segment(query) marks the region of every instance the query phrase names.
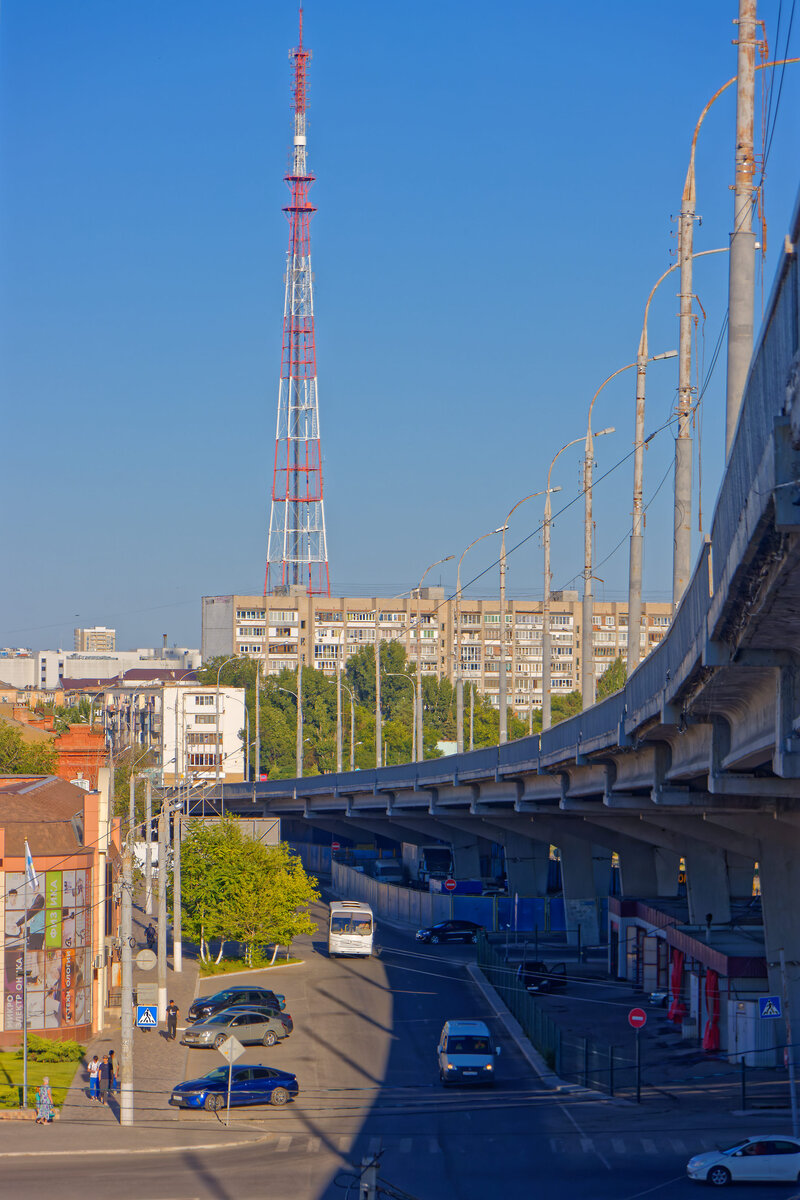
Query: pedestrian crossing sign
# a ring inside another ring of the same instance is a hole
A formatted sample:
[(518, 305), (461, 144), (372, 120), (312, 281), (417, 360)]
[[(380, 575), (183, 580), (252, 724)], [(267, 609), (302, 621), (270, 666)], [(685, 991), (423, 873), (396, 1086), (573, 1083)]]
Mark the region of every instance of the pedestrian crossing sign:
[(157, 1012), (157, 1006), (137, 1005), (137, 1018), (136, 1023), (138, 1028), (152, 1028), (156, 1027), (158, 1023)]
[(759, 998), (759, 1016), (762, 1018), (780, 1018), (782, 1014), (781, 998), (778, 996), (764, 996)]

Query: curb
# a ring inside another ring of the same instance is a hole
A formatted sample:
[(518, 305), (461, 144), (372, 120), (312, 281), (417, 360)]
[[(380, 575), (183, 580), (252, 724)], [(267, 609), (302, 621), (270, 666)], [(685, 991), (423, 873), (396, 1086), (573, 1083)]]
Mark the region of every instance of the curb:
[(186, 1143), (161, 1147), (140, 1147), (97, 1149), (83, 1148), (75, 1150), (50, 1150), (44, 1147), (29, 1151), (20, 1151), (0, 1152), (0, 1160), (36, 1157), (74, 1157), (105, 1156), (155, 1155), (193, 1151), (225, 1150), (248, 1145), (253, 1145), (269, 1140), (270, 1134), (262, 1134), (256, 1137), (242, 1138), (235, 1141), (196, 1144)]
[(246, 968), (240, 971), (235, 971), (219, 973), (210, 975), (202, 975), (201, 971), (198, 974), (198, 984), (208, 982), (214, 979), (218, 979), (223, 980), (232, 977), (260, 973), (267, 971), (272, 971), (280, 969), (284, 969), (306, 965), (306, 960), (299, 960), (291, 963), (277, 963), (265, 967), (253, 968)]
[(543, 1086), (554, 1091), (573, 1094), (578, 1093), (607, 1100), (605, 1094), (563, 1080), (550, 1069), (541, 1054), (536, 1050), (519, 1023), (510, 1012), (495, 989), (486, 979), (480, 968), (475, 964), (470, 963), (466, 965), (467, 973), (493, 1011), (493, 1015), (499, 1019), (509, 1037), (514, 1041), (521, 1053), (538, 1077)]

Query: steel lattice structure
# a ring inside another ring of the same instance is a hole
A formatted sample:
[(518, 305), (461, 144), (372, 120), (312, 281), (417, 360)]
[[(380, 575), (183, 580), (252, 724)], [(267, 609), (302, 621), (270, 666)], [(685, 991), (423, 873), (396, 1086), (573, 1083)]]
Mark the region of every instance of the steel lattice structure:
[(303, 13), (300, 9), (299, 45), (288, 53), (293, 66), (294, 139), (290, 173), (285, 176), (292, 197), (285, 210), (290, 224), (290, 240), (287, 258), (281, 369), (265, 587), (265, 593), (280, 587), (300, 585), (310, 594), (330, 594), (324, 511), (319, 422), (310, 237), (310, 215), (317, 210), (309, 201), (309, 191), (314, 179), (307, 166), (306, 108), (306, 69), (312, 53), (303, 46)]

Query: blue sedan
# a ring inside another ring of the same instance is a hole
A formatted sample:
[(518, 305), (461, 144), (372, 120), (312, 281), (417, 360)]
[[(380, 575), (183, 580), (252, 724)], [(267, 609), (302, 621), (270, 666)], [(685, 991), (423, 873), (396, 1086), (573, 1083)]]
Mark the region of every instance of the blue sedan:
[[(296, 1076), (285, 1071), (255, 1064), (232, 1067), (230, 1100), (231, 1106), (262, 1104), (282, 1105), (298, 1094), (299, 1089)], [(218, 1111), (227, 1106), (229, 1067), (221, 1066), (199, 1078), (183, 1082), (174, 1087), (169, 1102), (173, 1106)]]

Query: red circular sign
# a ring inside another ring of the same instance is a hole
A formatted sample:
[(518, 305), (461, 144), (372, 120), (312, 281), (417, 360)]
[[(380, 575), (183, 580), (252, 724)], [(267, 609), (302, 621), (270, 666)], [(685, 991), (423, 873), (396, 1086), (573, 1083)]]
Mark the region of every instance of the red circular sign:
[(628, 1016), (629, 1024), (636, 1030), (643, 1028), (647, 1020), (647, 1013), (641, 1008), (637, 1008), (630, 1009)]
[(456, 880), (452, 878), (447, 878), (444, 882), (445, 889), (451, 892), (454, 891), (457, 885)]
[(338, 851), (341, 847), (340, 848), (340, 843), (337, 841), (333, 841), (331, 844), (331, 849), (334, 851)]

